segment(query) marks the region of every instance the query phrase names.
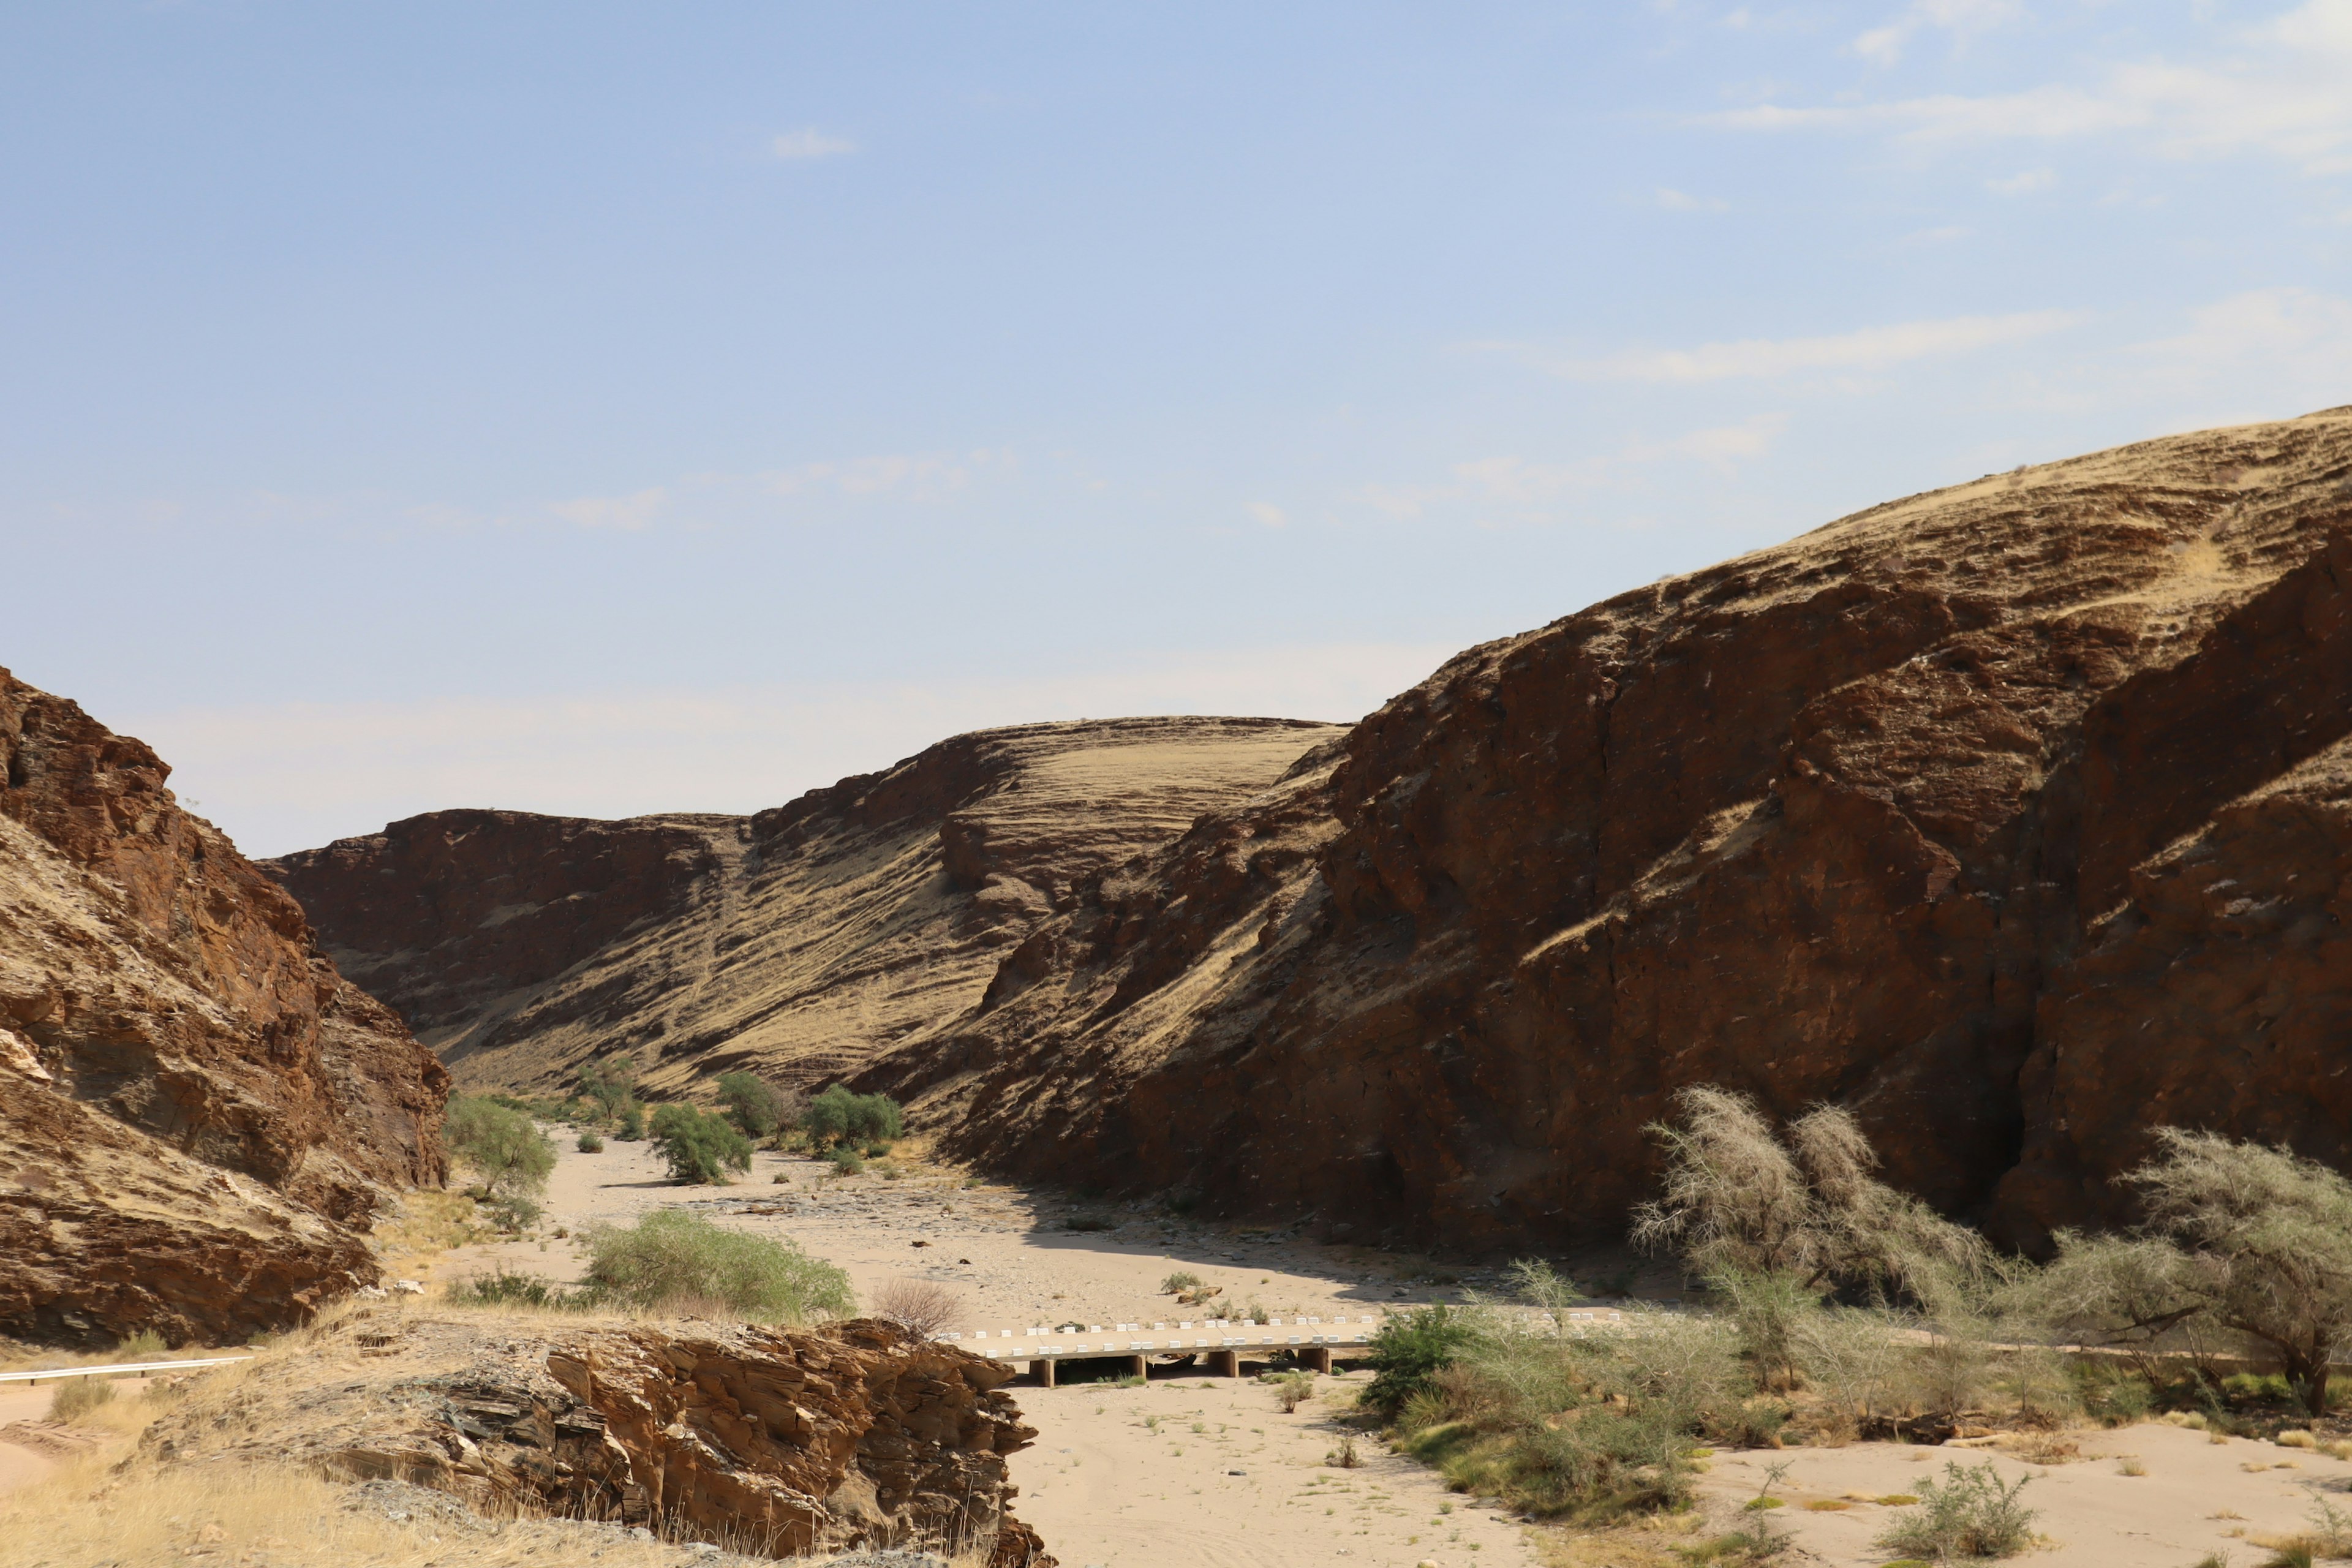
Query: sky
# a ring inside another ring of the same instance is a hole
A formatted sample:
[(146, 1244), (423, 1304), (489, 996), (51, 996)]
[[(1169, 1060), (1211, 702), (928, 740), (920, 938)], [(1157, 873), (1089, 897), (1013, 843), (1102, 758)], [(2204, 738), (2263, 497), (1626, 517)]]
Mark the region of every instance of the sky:
[(2147, 437), (2352, 402), (2352, 0), (1881, 0), (1877, 3), (1028, 4), (342, 4), (0, 2), (0, 665), (159, 748), (183, 800), (266, 856), (457, 805), (593, 815), (757, 809), (985, 724), (1206, 710), (1353, 720), (1455, 652), (1900, 495)]

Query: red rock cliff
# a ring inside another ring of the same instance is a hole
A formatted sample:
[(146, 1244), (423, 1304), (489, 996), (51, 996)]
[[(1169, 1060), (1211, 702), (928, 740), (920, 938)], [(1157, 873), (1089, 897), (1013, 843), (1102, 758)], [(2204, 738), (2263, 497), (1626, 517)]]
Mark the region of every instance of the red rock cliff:
[(1332, 1230), (1480, 1248), (1614, 1235), (1654, 1176), (1644, 1128), (1685, 1084), (1727, 1083), (1789, 1114), (1820, 1100), (1853, 1107), (1901, 1184), (2032, 1248), (2055, 1226), (2120, 1218), (2114, 1176), (2166, 1121), (2274, 1140), (2352, 1168), (2352, 1091), (2343, 1072), (2351, 995), (2352, 409), (2151, 442), (1880, 506), (1769, 551), (1622, 595), (1532, 633), (1469, 650), (1255, 801), (1210, 816), (1171, 846), (1090, 880), (1004, 960), (974, 1016), (888, 1056), (861, 1080), (909, 1096), (954, 1149), (1006, 1169), (1129, 1192), (1192, 1188), (1213, 1211), (1267, 1216), (1316, 1213)]
[(678, 816), (603, 822), (476, 809), (436, 812), (268, 864), (316, 922), (339, 965), (402, 1013), (464, 1082), (545, 1089), (567, 1086), (580, 1063), (612, 1050), (634, 1051), (656, 1091), (678, 1092), (706, 1075), (747, 1065), (811, 1085), (865, 1066), (881, 1049), (922, 1038), (971, 1011), (1006, 952), (1069, 901), (1077, 884), (1266, 787), (1302, 753), (1345, 732), (1337, 727), (1277, 720), (1171, 718), (1037, 724), (957, 736), (882, 772), (855, 776), (750, 818)]
[(0, 1332), (100, 1342), (151, 1326), (172, 1339), (236, 1337), (296, 1321), (321, 1300), (375, 1276), (362, 1237), (390, 1189), (442, 1179), (439, 1121), (446, 1075), (391, 1013), (341, 977), (316, 946), (299, 908), (207, 824), (180, 809), (164, 783), (170, 770), (141, 742), (112, 734), (72, 704), (0, 674)]

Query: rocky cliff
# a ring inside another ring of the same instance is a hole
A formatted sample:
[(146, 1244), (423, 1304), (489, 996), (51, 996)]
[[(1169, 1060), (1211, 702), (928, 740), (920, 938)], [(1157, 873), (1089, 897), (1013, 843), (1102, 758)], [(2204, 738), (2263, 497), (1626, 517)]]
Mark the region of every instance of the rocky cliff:
[(861, 1080), (909, 1097), (955, 1150), (1003, 1169), (1129, 1192), (1189, 1190), (1213, 1213), (1317, 1216), (1332, 1232), (1481, 1248), (1615, 1235), (1654, 1171), (1644, 1129), (1685, 1084), (1727, 1083), (1788, 1114), (1822, 1100), (1853, 1108), (1899, 1184), (2032, 1249), (2056, 1226), (2119, 1218), (2112, 1175), (2137, 1162), (2166, 1121), (2277, 1141), (2352, 1168), (2352, 409), (2150, 442), (1881, 505), (1779, 547), (1619, 596), (1543, 628), (1467, 651), (1254, 800), (1216, 811), (1165, 847), (1081, 884), (1003, 961), (974, 1016), (890, 1051)]
[(566, 1085), (581, 1062), (614, 1050), (635, 1052), (656, 1090), (679, 1091), (706, 1074), (750, 1065), (808, 1085), (862, 1068), (882, 1048), (918, 1042), (976, 1005), (1003, 957), (1095, 875), (1181, 834), (1205, 812), (1234, 806), (1343, 730), (1288, 721), (1179, 718), (1039, 724), (958, 736), (880, 773), (856, 776), (750, 818), (684, 816), (600, 822), (473, 809), (434, 813), (268, 864), (308, 911), (342, 970), (398, 1010), (465, 1082), (546, 1089)]
[(298, 1321), (322, 1300), (375, 1277), (363, 1235), (390, 1189), (442, 1179), (438, 1127), (446, 1076), (392, 1013), (343, 979), (316, 946), (299, 908), (209, 825), (180, 809), (165, 784), (169, 770), (148, 748), (0, 670), (0, 1333), (99, 1343), (148, 1327), (173, 1340), (234, 1338)]
[(1013, 1517), (1006, 1458), (1035, 1437), (1001, 1387), (1013, 1370), (870, 1320), (808, 1330), (407, 1316), (386, 1309), (359, 1309), (292, 1352), (269, 1357), (226, 1383), (200, 1379), (191, 1398), (145, 1432), (144, 1448), (164, 1463), (295, 1463), (344, 1480), (394, 1479), (446, 1491), (491, 1517), (550, 1515), (643, 1525), (664, 1536), (782, 1558), (824, 1548), (923, 1544), (971, 1552), (991, 1568), (1054, 1568), (1034, 1532)]

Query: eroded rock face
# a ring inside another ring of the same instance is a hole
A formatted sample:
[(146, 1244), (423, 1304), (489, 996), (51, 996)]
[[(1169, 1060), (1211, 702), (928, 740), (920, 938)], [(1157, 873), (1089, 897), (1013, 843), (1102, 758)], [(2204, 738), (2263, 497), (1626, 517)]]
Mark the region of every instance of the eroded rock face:
[(1648, 1124), (1685, 1084), (1726, 1083), (1789, 1115), (1822, 1100), (1853, 1107), (1899, 1184), (2032, 1248), (2054, 1226), (2118, 1216), (2113, 1176), (2143, 1158), (2164, 1121), (2272, 1139), (2350, 1164), (2342, 1074), (2352, 969), (2345, 945), (2346, 742), (2352, 713), (2352, 410), (2147, 443), (1876, 507), (1780, 547), (1646, 588), (1459, 657), (1273, 791), (1086, 885), (1004, 961), (973, 1018), (887, 1057), (860, 1083), (909, 1096), (954, 1151), (1012, 1171), (1127, 1191), (1193, 1190), (1209, 1208), (1475, 1249), (1612, 1237), (1654, 1178)]
[(1013, 1517), (1006, 1458), (1035, 1437), (1002, 1386), (1013, 1370), (870, 1320), (803, 1331), (691, 1323), (577, 1325), (362, 1311), (321, 1332), (301, 1353), (274, 1357), (219, 1392), (201, 1392), (147, 1432), (144, 1444), (160, 1458), (182, 1464), (229, 1458), (314, 1465), (337, 1479), (397, 1479), (452, 1493), (479, 1510), (618, 1521), (740, 1551), (787, 1557), (822, 1547), (942, 1542), (987, 1545), (991, 1568), (1053, 1568), (1035, 1533)]
[(375, 1277), (362, 1236), (392, 1189), (441, 1181), (445, 1164), (438, 1134), (446, 1076), (391, 1012), (343, 979), (314, 943), (299, 908), (206, 823), (182, 811), (164, 784), (169, 769), (142, 742), (112, 734), (71, 703), (0, 674), (0, 1332), (99, 1343), (149, 1327), (171, 1339), (237, 1338), (299, 1321), (322, 1300)]
[(465, 1082), (543, 1089), (567, 1086), (581, 1063), (612, 1050), (633, 1050), (656, 1090), (680, 1091), (703, 1076), (748, 1066), (813, 1085), (863, 1067), (884, 1047), (923, 1038), (977, 1003), (1004, 952), (1071, 900), (1079, 883), (1272, 784), (1301, 754), (1345, 731), (1289, 721), (1178, 718), (1043, 724), (958, 736), (881, 773), (853, 777), (751, 818), (677, 816), (605, 823), (493, 811), (439, 811), (269, 864), (317, 923), (338, 963), (404, 1016)]

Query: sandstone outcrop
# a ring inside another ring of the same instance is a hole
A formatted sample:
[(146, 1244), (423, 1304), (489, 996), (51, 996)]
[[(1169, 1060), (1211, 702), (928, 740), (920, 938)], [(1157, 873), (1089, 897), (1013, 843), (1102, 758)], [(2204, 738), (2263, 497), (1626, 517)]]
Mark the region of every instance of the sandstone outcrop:
[(823, 1547), (919, 1543), (982, 1547), (991, 1568), (1051, 1568), (1055, 1561), (1007, 1506), (1015, 1493), (1004, 1460), (1035, 1437), (1001, 1387), (1013, 1370), (870, 1320), (805, 1331), (709, 1324), (589, 1323), (419, 1316), (361, 1308), (292, 1353), (270, 1357), (224, 1385), (205, 1386), (145, 1434), (145, 1450), (164, 1463), (292, 1462), (344, 1480), (399, 1480), (451, 1493), (481, 1511), (616, 1521), (741, 1552), (787, 1556)]
[(706, 1074), (750, 1066), (808, 1085), (862, 1068), (883, 1047), (919, 1041), (977, 1004), (1004, 952), (1072, 900), (1081, 883), (1269, 785), (1303, 753), (1345, 732), (1337, 727), (1270, 720), (1175, 718), (1038, 724), (958, 736), (880, 773), (856, 776), (750, 818), (680, 815), (603, 823), (481, 809), (436, 812), (268, 864), (305, 908), (342, 970), (395, 1008), (465, 1083), (543, 1089), (565, 1087), (580, 1064), (611, 1051), (633, 1051), (656, 1091), (679, 1092)]
[(2114, 1184), (2168, 1121), (2278, 1141), (2352, 1167), (2344, 1026), (2351, 1010), (2352, 409), (2163, 439), (1877, 506), (1779, 547), (1623, 595), (1538, 630), (1466, 651), (1255, 800), (1213, 813), (1167, 847), (1087, 881), (1004, 958), (973, 1016), (893, 1049), (858, 1081), (901, 1094), (955, 1152), (1007, 1171), (1126, 1192), (1191, 1191), (1211, 1213), (1318, 1216), (1331, 1232), (1483, 1249), (1614, 1236), (1654, 1177), (1648, 1124), (1685, 1084), (1726, 1083), (1787, 1114), (1823, 1100), (1853, 1109), (1899, 1184), (2032, 1250), (2055, 1227), (2123, 1217)]
[(0, 1333), (100, 1344), (144, 1328), (173, 1340), (235, 1338), (298, 1321), (323, 1300), (375, 1278), (364, 1232), (390, 1190), (443, 1178), (439, 1122), (446, 1076), (391, 1012), (343, 979), (316, 945), (299, 908), (211, 826), (180, 809), (164, 783), (170, 770), (142, 742), (111, 733), (71, 704), (0, 674)]

